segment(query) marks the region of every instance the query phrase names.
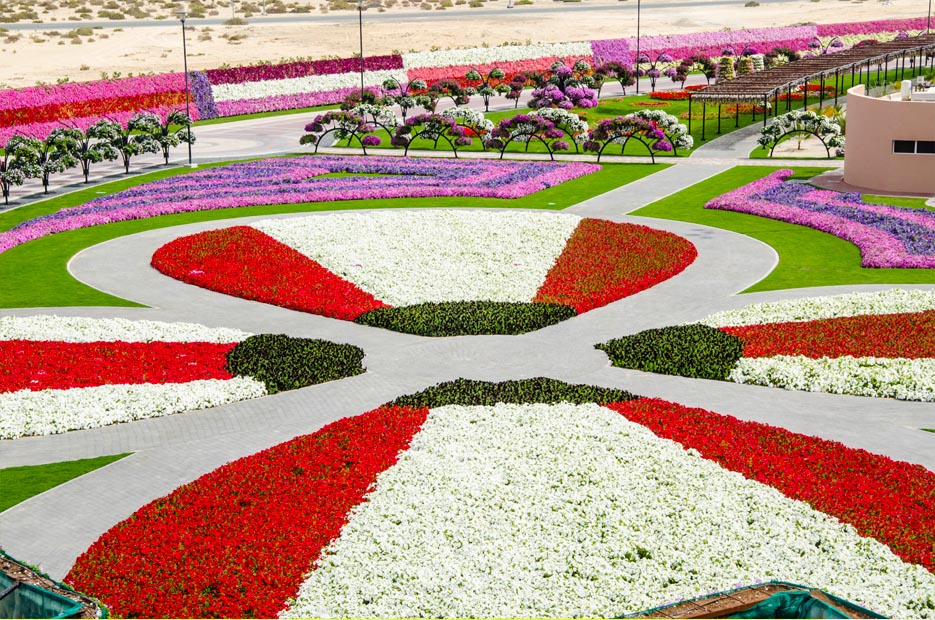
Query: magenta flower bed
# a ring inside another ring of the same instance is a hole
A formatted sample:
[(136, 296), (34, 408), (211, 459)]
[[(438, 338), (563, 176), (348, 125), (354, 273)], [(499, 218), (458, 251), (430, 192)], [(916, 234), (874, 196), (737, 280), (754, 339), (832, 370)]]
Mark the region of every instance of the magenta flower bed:
[[(870, 34), (879, 32), (922, 31), (926, 29), (927, 18), (923, 17), (918, 18), (898, 19), (848, 23), (824, 24), (816, 26), (819, 37)], [(932, 24), (935, 25), (935, 17)]]
[[(468, 196), (506, 199), (517, 198), (600, 170), (600, 165), (543, 161), (472, 161), (390, 157), (306, 156), (286, 159), (271, 159), (235, 164), (195, 172), (145, 184), (48, 215), (25, 221), (0, 234), (0, 253), (29, 241), (60, 232), (117, 222), (177, 213), (251, 206), (369, 199)], [(320, 175), (343, 172), (351, 174), (344, 177), (324, 177)]]
[(860, 249), (863, 267), (884, 268), (935, 268), (935, 211), (868, 204), (863, 201), (858, 194), (817, 191), (805, 184), (783, 182), (794, 173), (790, 170), (779, 170), (768, 176), (709, 201), (704, 208), (728, 210), (755, 215), (817, 229), (854, 243)]
[[(360, 58), (328, 59), (327, 60), (294, 62), (272, 65), (261, 65), (209, 70), (205, 71), (211, 85), (233, 84), (304, 77), (311, 75), (339, 74), (360, 71)], [(403, 61), (400, 55), (365, 57), (364, 64), (365, 71), (373, 71), (399, 69), (403, 69)]]
[(131, 97), (161, 93), (184, 92), (184, 76), (181, 72), (164, 74), (88, 82), (67, 83), (58, 85), (40, 86), (0, 91), (0, 110), (10, 110), (58, 104), (68, 104), (90, 100), (118, 97)]
[(533, 71), (542, 72), (551, 68), (553, 63), (560, 62), (570, 67), (580, 60), (584, 60), (591, 63), (592, 57), (572, 56), (548, 56), (539, 58), (526, 60), (484, 63), (473, 65), (460, 65), (430, 68), (416, 68), (407, 70), (407, 76), (410, 81), (418, 79), (424, 80), (429, 85), (444, 79), (463, 79), (471, 69), (475, 69), (485, 77), (492, 69), (497, 68), (503, 71), (506, 75), (503, 81), (508, 83), (511, 75)]

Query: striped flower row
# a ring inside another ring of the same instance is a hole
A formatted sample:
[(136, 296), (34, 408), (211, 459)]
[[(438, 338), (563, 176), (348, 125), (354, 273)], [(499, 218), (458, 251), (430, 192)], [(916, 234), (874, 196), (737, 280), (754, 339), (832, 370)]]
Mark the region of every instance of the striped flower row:
[[(617, 616), (741, 585), (776, 580), (804, 583), (894, 617), (935, 617), (930, 603), (935, 594), (932, 553), (935, 477), (928, 470), (782, 429), (623, 393), (628, 400), (603, 402), (598, 388), (549, 386), (554, 398), (538, 392), (534, 381), (494, 385), (500, 396), (487, 395), (491, 384), (461, 381), (439, 386), (442, 395), (417, 395), (399, 400), (426, 405), (387, 405), (225, 466), (147, 506), (103, 536), (76, 563), (67, 581), (100, 598), (120, 615), (185, 616), (380, 617), (522, 617)], [(469, 394), (501, 401), (495, 405), (471, 405)]]
[(926, 210), (865, 203), (858, 193), (842, 193), (815, 189), (805, 184), (784, 182), (793, 174), (793, 170), (779, 170), (763, 178), (736, 189), (709, 201), (704, 208), (728, 210), (755, 215), (806, 226), (831, 234), (851, 242), (860, 248), (863, 266), (878, 268), (935, 268), (935, 212)]

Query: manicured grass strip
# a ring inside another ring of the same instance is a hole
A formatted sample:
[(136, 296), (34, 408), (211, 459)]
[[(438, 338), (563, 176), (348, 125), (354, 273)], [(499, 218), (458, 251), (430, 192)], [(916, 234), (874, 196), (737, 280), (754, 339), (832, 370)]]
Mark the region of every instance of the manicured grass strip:
[(538, 377), (529, 379), (500, 382), (492, 382), (463, 379), (438, 384), (418, 393), (397, 398), (391, 405), (434, 408), (447, 405), (488, 406), (500, 403), (546, 403), (569, 402), (574, 404), (620, 402), (640, 397), (622, 390), (586, 385), (565, 383), (554, 379)]
[(393, 465), (427, 418), (428, 409), (384, 406), (361, 415), (342, 419), (311, 433), (227, 464), (149, 504), (109, 530), (79, 557), (65, 580), (75, 588), (103, 601), (116, 617), (205, 618), (275, 618), (287, 599), (293, 596), (325, 546), (340, 534), (352, 508), (362, 502), (379, 474)]
[(423, 336), (440, 337), (468, 335), (513, 335), (525, 333), (555, 324), (577, 315), (574, 308), (560, 304), (482, 301), (431, 302), (409, 306), (377, 308), (361, 315), (354, 320), (360, 324)]
[(649, 398), (606, 406), (619, 412), (632, 421), (645, 426), (658, 435), (699, 451), (701, 455), (749, 478), (774, 487), (790, 498), (806, 502), (814, 508), (854, 526), (861, 535), (879, 540), (905, 561), (921, 565), (930, 571), (935, 571), (935, 474), (924, 467), (894, 460), (835, 442), (790, 432), (781, 428)]
[(867, 194), (862, 194), (863, 201), (867, 203), (880, 204), (908, 208), (914, 208), (935, 210), (935, 207), (931, 207), (926, 204), (926, 199), (922, 198), (891, 196)]
[[(749, 292), (823, 286), (870, 284), (930, 284), (935, 278), (935, 269), (888, 269), (862, 268), (859, 249), (855, 245), (831, 235), (808, 228), (750, 215), (704, 208), (705, 203), (715, 197), (765, 176), (782, 168), (745, 166), (738, 166), (636, 211), (632, 215), (675, 220), (721, 228), (750, 236), (772, 246), (779, 255), (779, 264), (768, 276), (745, 291)], [(796, 168), (793, 179), (808, 179), (824, 171), (822, 168)]]
[(66, 482), (123, 458), (132, 453), (114, 455), (34, 466), (23, 466), (0, 469), (0, 513), (30, 498)]
[[(615, 165), (607, 164), (599, 172), (554, 186), (518, 199), (509, 200), (486, 198), (434, 198), (369, 200), (249, 207), (174, 214), (147, 219), (122, 222), (61, 233), (27, 243), (0, 254), (0, 307), (132, 306), (136, 304), (99, 291), (80, 283), (69, 275), (66, 266), (72, 256), (83, 249), (118, 237), (148, 230), (197, 222), (260, 215), (346, 209), (437, 207), (479, 207), (561, 209), (662, 170), (665, 166), (646, 164)], [(75, 193), (57, 199), (53, 208), (45, 203), (24, 207), (4, 215), (17, 217), (9, 223), (0, 216), (0, 226), (9, 227), (22, 220), (84, 203), (93, 196)], [(113, 184), (96, 187), (96, 191), (111, 193), (143, 182), (136, 178), (116, 189)], [(176, 174), (190, 171), (182, 168)]]

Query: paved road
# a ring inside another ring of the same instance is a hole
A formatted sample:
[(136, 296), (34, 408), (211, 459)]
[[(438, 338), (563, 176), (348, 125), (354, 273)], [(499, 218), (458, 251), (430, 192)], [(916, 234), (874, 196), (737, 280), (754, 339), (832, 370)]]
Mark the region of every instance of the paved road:
[[(389, 332), (220, 295), (167, 278), (147, 266), (154, 249), (180, 235), (255, 219), (218, 221), (150, 231), (110, 241), (78, 253), (68, 265), (75, 277), (99, 289), (145, 304), (150, 308), (73, 308), (12, 310), (2, 314), (29, 315), (40, 313), (198, 322), (208, 325), (322, 338), (358, 345), (365, 350), (367, 372), (357, 377), (203, 411), (66, 434), (0, 442), (0, 468), (130, 452), (134, 455), (53, 489), (0, 514), (0, 543), (10, 554), (36, 564), (58, 579), (65, 575), (77, 556), (104, 532), (146, 503), (229, 461), (317, 429), (334, 420), (368, 410), (394, 398), (457, 377), (500, 380), (539, 376), (622, 388), (842, 442), (935, 470), (935, 436), (915, 429), (935, 426), (935, 405), (807, 393), (663, 376), (613, 368), (593, 344), (651, 327), (696, 320), (712, 312), (759, 301), (887, 287), (850, 287), (736, 295), (769, 273), (778, 259), (772, 248), (745, 236), (705, 226), (630, 216), (634, 209), (744, 162), (758, 130), (754, 126), (703, 146), (692, 157), (673, 160), (677, 165), (567, 209), (576, 214), (647, 224), (685, 236), (698, 246), (699, 258), (684, 273), (651, 289), (554, 326), (525, 335), (433, 339)], [(199, 157), (272, 153), (293, 141), (304, 119), (290, 116), (203, 128)]]

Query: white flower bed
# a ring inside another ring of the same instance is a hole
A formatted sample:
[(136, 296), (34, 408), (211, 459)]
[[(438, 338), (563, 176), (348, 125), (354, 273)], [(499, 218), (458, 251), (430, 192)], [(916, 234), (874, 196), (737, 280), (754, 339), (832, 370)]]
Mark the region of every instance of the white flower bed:
[(252, 334), (235, 329), (219, 328), (210, 328), (202, 325), (189, 323), (171, 323), (117, 318), (111, 319), (98, 319), (83, 317), (61, 317), (53, 315), (38, 315), (28, 317), (0, 316), (0, 340), (48, 340), (70, 342), (150, 342), (154, 341), (230, 343), (243, 341)]
[[(360, 73), (341, 73), (309, 76), (295, 78), (226, 84), (212, 86), (212, 93), (216, 102), (230, 101), (302, 94), (312, 92), (328, 91), (360, 86)], [(397, 70), (383, 70), (363, 73), (365, 86), (381, 86), (389, 77), (403, 82), (407, 80), (405, 71)]]
[(888, 314), (918, 312), (935, 309), (935, 291), (893, 289), (887, 291), (867, 293), (858, 293), (797, 299), (755, 304), (738, 309), (714, 314), (699, 322), (714, 327), (724, 327), (786, 322), (798, 322), (840, 317), (847, 317), (868, 314)]
[(364, 214), (350, 213), (260, 221), (252, 226), (304, 254), (393, 307), (429, 302), (484, 300), (510, 302), (531, 302), (581, 219), (568, 214), (442, 210), (407, 211), (383, 210)]
[(776, 579), (808, 584), (895, 617), (935, 617), (935, 611), (923, 605), (935, 598), (935, 576), (920, 567), (904, 563), (880, 542), (859, 536), (853, 528), (786, 497), (774, 489), (725, 470), (603, 407), (562, 403), (558, 405), (449, 406), (433, 410), (423, 428), (395, 466), (378, 476), (374, 492), (351, 515), (339, 538), (330, 544), (282, 617), (460, 617), (614, 616), (745, 584)]
[(540, 43), (528, 45), (457, 49), (406, 53), (402, 54), (404, 69), (433, 68), (451, 66), (489, 64), (487, 63), (517, 61), (546, 57), (589, 56), (593, 55), (590, 41), (569, 43)]
[(62, 390), (22, 391), (0, 394), (0, 438), (7, 439), (25, 436), (57, 434), (73, 430), (95, 428), (117, 423), (163, 416), (190, 410), (212, 407), (232, 402), (267, 395), (264, 384), (251, 378), (237, 377), (229, 380), (199, 380), (186, 383), (162, 384), (110, 385)]
[(935, 359), (876, 358), (872, 357), (858, 358), (850, 356), (814, 359), (801, 356), (780, 355), (766, 358), (741, 358), (732, 369), (729, 379), (734, 382), (786, 388), (787, 389), (917, 401), (935, 401)]

